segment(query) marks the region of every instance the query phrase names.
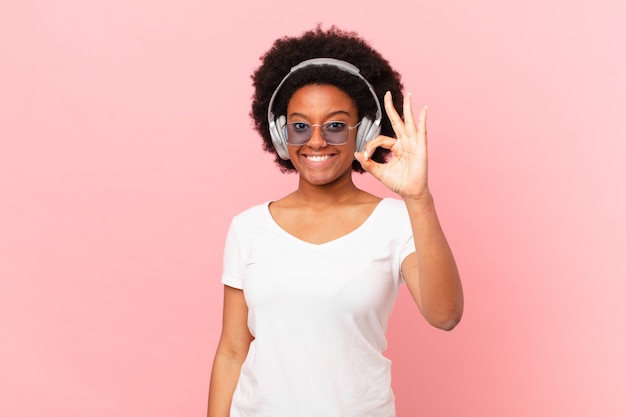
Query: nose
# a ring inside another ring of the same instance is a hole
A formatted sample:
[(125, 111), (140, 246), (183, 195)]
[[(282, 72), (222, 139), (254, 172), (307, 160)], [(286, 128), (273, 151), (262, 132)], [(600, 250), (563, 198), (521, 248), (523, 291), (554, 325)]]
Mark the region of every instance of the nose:
[(308, 142), (307, 141), (307, 146), (314, 148), (324, 148), (327, 144), (322, 135), (322, 126), (318, 125), (311, 125), (311, 136)]

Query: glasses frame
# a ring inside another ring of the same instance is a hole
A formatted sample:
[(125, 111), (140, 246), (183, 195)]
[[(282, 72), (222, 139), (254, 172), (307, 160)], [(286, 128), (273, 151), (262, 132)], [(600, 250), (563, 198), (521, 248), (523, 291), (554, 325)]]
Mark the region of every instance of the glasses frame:
[[(319, 124), (312, 124), (302, 121), (297, 121), (286, 123), (282, 126), (284, 136), (288, 144), (292, 146), (301, 146), (305, 145), (310, 141), (313, 134), (313, 127), (317, 126), (321, 127), (321, 135), (325, 143), (329, 145), (342, 145), (346, 144), (349, 140), (350, 136), (350, 131), (358, 127), (362, 123), (359, 121), (356, 125), (351, 126), (346, 122), (338, 120), (334, 120), (326, 122)], [(325, 136), (324, 126), (327, 126), (333, 123), (341, 123), (346, 125), (347, 129), (347, 133), (346, 140), (340, 143), (329, 142)], [(288, 126), (293, 124), (303, 124), (307, 125), (310, 129), (310, 134), (307, 140), (300, 144), (289, 143)]]

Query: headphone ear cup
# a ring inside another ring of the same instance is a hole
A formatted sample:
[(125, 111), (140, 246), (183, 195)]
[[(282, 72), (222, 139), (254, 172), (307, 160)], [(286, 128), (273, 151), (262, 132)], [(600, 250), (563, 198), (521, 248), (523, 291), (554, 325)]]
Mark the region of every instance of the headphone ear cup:
[(381, 128), (379, 123), (376, 123), (370, 119), (365, 116), (361, 121), (357, 130), (356, 139), (356, 152), (363, 152), (366, 143), (377, 137), (380, 133)]
[(269, 130), (272, 142), (280, 158), (284, 160), (289, 160), (287, 140), (284, 136), (282, 127), (286, 124), (286, 116), (282, 115), (276, 119), (271, 121), (269, 125)]

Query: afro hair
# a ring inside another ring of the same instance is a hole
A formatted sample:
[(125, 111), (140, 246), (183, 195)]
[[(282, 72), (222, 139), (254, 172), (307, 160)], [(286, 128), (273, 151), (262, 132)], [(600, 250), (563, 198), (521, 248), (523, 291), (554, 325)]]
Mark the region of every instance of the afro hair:
[[(356, 33), (341, 30), (334, 26), (325, 31), (318, 25), (315, 29), (307, 31), (297, 37), (284, 37), (277, 39), (269, 50), (261, 58), (261, 64), (251, 75), (254, 91), (250, 115), (253, 120), (255, 129), (262, 137), (264, 150), (274, 154), (276, 163), (280, 166), (282, 172), (292, 172), (296, 170), (290, 160), (284, 160), (279, 157), (273, 145), (269, 129), (268, 108), (271, 97), (280, 83), (293, 67), (303, 61), (314, 58), (333, 58), (346, 61), (357, 67), (362, 75), (372, 86), (381, 104), (386, 91), (391, 91), (395, 107), (401, 115), (402, 108), (402, 93), (403, 87), (399, 73), (392, 69), (388, 61)], [(272, 111), (278, 115), (285, 114), (290, 99), (296, 90), (306, 85), (315, 84), (328, 84), (338, 87), (351, 97), (356, 103), (360, 118), (367, 116), (374, 120), (377, 107), (367, 86), (358, 76), (348, 75), (342, 70), (328, 66), (303, 68), (290, 76), (282, 86), (274, 101)], [(394, 133), (389, 119), (383, 109), (383, 117), (381, 125), (381, 134), (393, 137)], [(384, 162), (389, 150), (378, 147), (371, 158), (375, 161)], [(360, 173), (364, 172), (359, 162), (354, 159), (352, 169)]]

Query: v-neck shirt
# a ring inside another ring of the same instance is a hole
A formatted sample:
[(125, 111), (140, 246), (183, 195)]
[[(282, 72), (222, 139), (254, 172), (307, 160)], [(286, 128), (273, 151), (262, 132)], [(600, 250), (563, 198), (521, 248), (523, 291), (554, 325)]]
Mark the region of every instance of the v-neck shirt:
[(297, 238), (280, 227), (271, 216), (268, 202), (249, 208), (233, 218), (226, 239), (222, 283), (242, 290), (248, 307), (248, 327), (254, 337), (243, 365), (231, 406), (231, 417), (352, 417), (387, 417), (395, 415), (394, 397), (391, 388), (391, 363), (383, 354), (387, 344), (385, 336), (388, 321), (401, 281), (401, 262), (415, 249), (406, 206), (400, 199), (384, 198), (363, 223), (351, 232), (325, 243), (315, 244)]

